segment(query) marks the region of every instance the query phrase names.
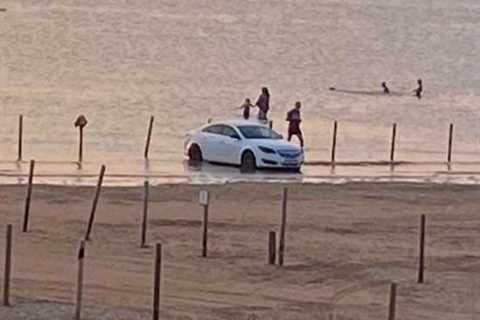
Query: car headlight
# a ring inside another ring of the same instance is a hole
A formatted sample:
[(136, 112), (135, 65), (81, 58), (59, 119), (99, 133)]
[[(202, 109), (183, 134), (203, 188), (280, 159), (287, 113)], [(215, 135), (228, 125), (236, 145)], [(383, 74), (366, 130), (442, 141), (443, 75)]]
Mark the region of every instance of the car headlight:
[(268, 147), (261, 146), (257, 147), (263, 152), (267, 154), (274, 154), (277, 152), (273, 149)]

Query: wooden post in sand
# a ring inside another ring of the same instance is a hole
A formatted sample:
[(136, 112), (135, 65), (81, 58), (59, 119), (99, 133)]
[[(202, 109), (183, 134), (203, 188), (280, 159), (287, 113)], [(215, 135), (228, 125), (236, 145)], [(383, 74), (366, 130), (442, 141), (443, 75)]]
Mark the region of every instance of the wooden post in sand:
[(395, 283), (391, 283), (390, 288), (390, 294), (389, 309), (389, 313), (388, 320), (395, 320), (396, 310), (396, 302), (397, 288), (397, 284)]
[(207, 257), (208, 237), (208, 224), (209, 202), (209, 192), (205, 190), (201, 190), (199, 196), (199, 201), (202, 206), (203, 206), (204, 210), (202, 229), (202, 257)]
[(103, 180), (106, 168), (105, 165), (102, 165), (101, 168), (94, 198), (91, 212), (85, 237), (85, 241), (86, 241), (90, 240), (90, 236), (93, 225), (96, 209), (99, 198)]
[(333, 165), (335, 164), (336, 152), (337, 131), (337, 129), (338, 125), (336, 119), (334, 122), (332, 143), (331, 158), (331, 164)]
[(150, 118), (147, 135), (145, 147), (144, 154), (144, 158), (147, 159), (148, 159), (149, 148), (150, 144), (152, 131), (153, 127), (154, 120), (154, 116), (151, 116)]
[(423, 283), (424, 281), (424, 265), (425, 245), (425, 230), (426, 218), (425, 214), (421, 215), (420, 236), (419, 257), (418, 279), (418, 283)]
[(287, 215), (288, 193), (288, 188), (284, 188), (283, 191), (282, 212), (282, 216), (280, 233), (279, 246), (279, 266), (283, 266), (284, 262), (285, 242), (286, 223)]
[(76, 305), (75, 320), (80, 320), (81, 318), (82, 297), (83, 287), (84, 262), (85, 252), (85, 243), (86, 242), (82, 241), (80, 243), (80, 247), (78, 253), (78, 267), (77, 284), (76, 301)]
[(453, 123), (450, 123), (449, 130), (449, 138), (448, 147), (447, 162), (450, 163), (451, 163), (452, 146), (453, 140)]
[(33, 183), (34, 168), (35, 164), (35, 160), (30, 160), (30, 167), (28, 184), (27, 189), (27, 194), (25, 204), (25, 208), (23, 226), (23, 232), (27, 232), (28, 230), (29, 217), (30, 209), (31, 198)]
[(162, 271), (162, 246), (159, 242), (156, 245), (155, 267), (154, 274), (154, 288), (153, 311), (153, 320), (159, 320), (160, 318), (160, 291)]
[(390, 161), (392, 165), (394, 162), (395, 145), (396, 141), (396, 131), (397, 125), (395, 122), (392, 127), (392, 133), (391, 144), (390, 157)]
[(268, 245), (268, 264), (273, 265), (275, 264), (276, 256), (276, 235), (275, 231), (271, 231), (269, 232)]
[(7, 224), (6, 242), (5, 259), (4, 280), (3, 305), (5, 306), (9, 306), (10, 304), (9, 300), (10, 290), (11, 267), (12, 245), (12, 226), (10, 223), (8, 226)]
[(21, 161), (22, 160), (23, 146), (23, 115), (19, 115), (18, 132), (18, 152), (17, 161)]
[(144, 188), (143, 209), (142, 221), (141, 240), (141, 246), (142, 248), (146, 247), (146, 240), (147, 220), (148, 209), (149, 193), (149, 182), (145, 180), (144, 184)]

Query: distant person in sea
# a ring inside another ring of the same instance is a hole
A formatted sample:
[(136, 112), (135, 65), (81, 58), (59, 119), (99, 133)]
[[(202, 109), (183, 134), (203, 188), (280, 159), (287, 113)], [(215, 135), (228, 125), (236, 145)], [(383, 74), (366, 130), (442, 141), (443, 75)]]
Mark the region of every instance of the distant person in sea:
[(294, 103), (296, 104), (292, 110), (288, 111), (286, 120), (289, 122), (288, 131), (288, 141), (291, 141), (292, 136), (296, 135), (300, 142), (301, 147), (303, 148), (304, 144), (303, 135), (301, 129), (300, 130), (301, 116), (300, 111), (301, 107), (301, 103), (302, 102), (298, 101)]
[(418, 85), (416, 89), (412, 90), (415, 92), (415, 96), (419, 99), (423, 98), (422, 97), (422, 93), (423, 89), (422, 79), (418, 79), (417, 81), (417, 85)]
[(270, 95), (267, 87), (262, 87), (262, 91), (257, 100), (255, 104), (259, 109), (258, 114), (258, 119), (261, 121), (266, 122), (267, 120), (267, 114), (269, 110), (270, 106), (269, 108)]
[(390, 94), (390, 91), (386, 84), (386, 82), (382, 82), (383, 93), (388, 94)]
[(243, 118), (246, 120), (248, 120), (250, 116), (250, 108), (256, 107), (251, 103), (251, 102), (249, 98), (246, 98), (244, 102), (240, 107), (240, 109), (243, 109)]

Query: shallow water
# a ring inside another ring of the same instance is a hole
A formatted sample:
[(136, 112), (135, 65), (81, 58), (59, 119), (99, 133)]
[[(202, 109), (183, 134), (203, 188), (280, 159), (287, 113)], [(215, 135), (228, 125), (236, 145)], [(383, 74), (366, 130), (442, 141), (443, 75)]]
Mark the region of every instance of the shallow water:
[[(1, 2), (8, 12), (0, 12), (0, 161), (16, 160), (17, 128), (18, 114), (24, 114), (24, 159), (67, 162), (76, 160), (77, 130), (72, 126), (76, 116), (83, 112), (89, 120), (85, 133), (85, 159), (94, 169), (104, 162), (114, 172), (126, 175), (155, 174), (157, 169), (165, 177), (180, 175), (191, 182), (192, 174), (184, 168), (182, 150), (184, 133), (211, 118), (230, 118), (240, 114), (236, 109), (247, 96), (255, 99), (262, 85), (270, 88), (274, 127), (283, 134), (286, 130), (284, 115), (296, 99), (303, 102), (303, 126), (307, 144), (306, 153), (308, 162), (330, 160), (332, 120), (339, 120), (337, 155), (338, 161), (377, 161), (389, 159), (391, 124), (397, 123), (396, 161), (446, 161), (449, 122), (454, 122), (453, 161), (479, 161), (480, 69), (477, 59), (480, 48), (480, 4), (475, 0), (411, 1), (398, 0), (264, 1), (188, 0), (170, 1), (8, 0)], [(145, 136), (150, 115), (156, 116), (150, 153), (152, 161), (164, 164), (151, 171), (141, 171)], [(374, 179), (389, 172), (389, 167), (349, 167), (345, 172), (337, 167), (333, 178), (364, 176)], [(329, 167), (306, 167), (300, 181), (316, 181), (315, 175), (333, 177)], [(436, 179), (438, 169), (414, 166), (414, 171), (424, 179)], [(424, 98), (418, 101), (410, 92), (420, 76), (424, 81)], [(400, 94), (389, 96), (378, 94), (382, 80), (387, 82), (391, 90)], [(68, 174), (69, 170), (61, 166), (48, 166), (51, 174)], [(214, 174), (221, 179), (235, 180), (236, 174), (228, 171)], [(480, 166), (472, 165), (468, 172), (480, 171)], [(332, 86), (348, 92), (327, 90)], [(83, 168), (82, 175), (94, 172)], [(243, 175), (239, 179), (257, 179)]]

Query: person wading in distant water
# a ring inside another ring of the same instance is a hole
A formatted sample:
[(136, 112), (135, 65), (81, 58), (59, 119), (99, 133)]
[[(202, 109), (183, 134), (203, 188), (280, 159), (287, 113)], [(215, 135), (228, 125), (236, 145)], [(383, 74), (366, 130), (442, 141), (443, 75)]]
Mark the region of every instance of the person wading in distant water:
[(413, 91), (418, 99), (421, 99), (422, 97), (423, 86), (422, 83), (422, 79), (418, 79), (417, 81), (418, 87), (415, 89)]
[(383, 93), (384, 92), (386, 94), (390, 94), (390, 91), (386, 84), (386, 82), (382, 82)]
[(255, 105), (259, 107), (258, 118), (259, 120), (265, 122), (267, 121), (267, 114), (269, 110), (269, 105), (270, 95), (267, 87), (262, 87), (262, 92), (258, 98)]
[(299, 101), (295, 102), (295, 107), (287, 113), (287, 119), (285, 119), (289, 122), (288, 131), (288, 141), (291, 141), (291, 139), (293, 135), (297, 136), (300, 142), (301, 147), (303, 148), (304, 144), (303, 135), (301, 129), (300, 130), (301, 117), (300, 113), (301, 103), (302, 102)]
[(244, 103), (241, 105), (240, 109), (243, 109), (243, 118), (246, 120), (248, 120), (250, 116), (250, 108), (256, 107), (255, 106), (251, 104), (251, 102), (249, 98), (246, 98)]

